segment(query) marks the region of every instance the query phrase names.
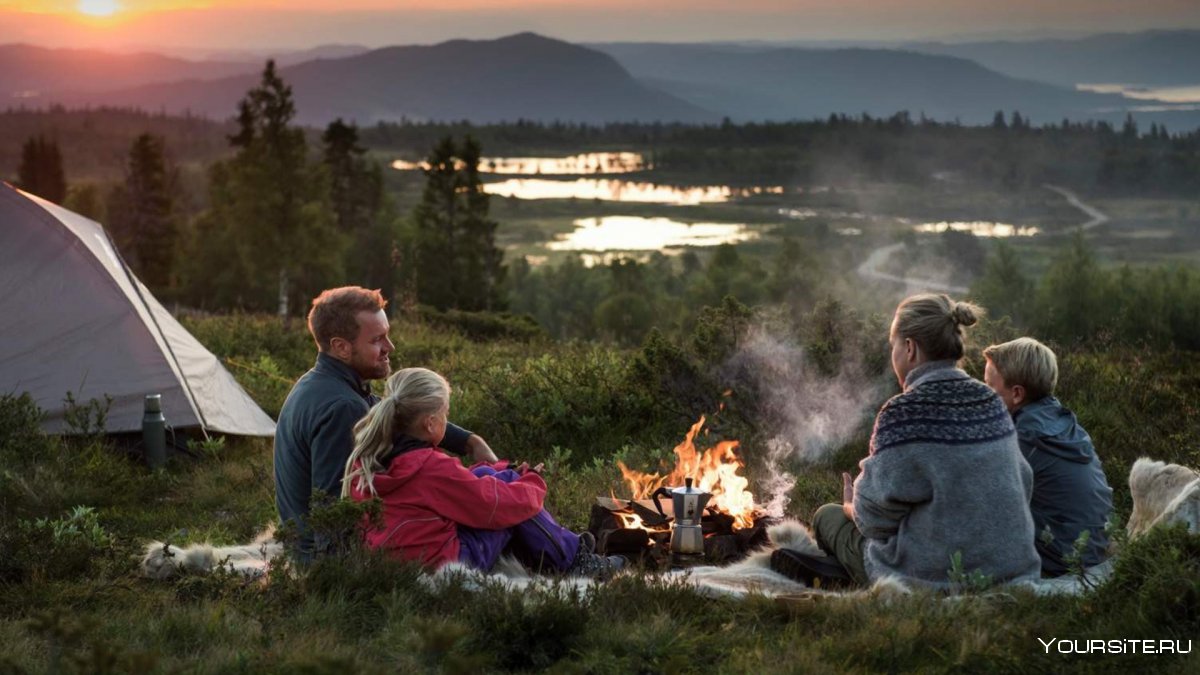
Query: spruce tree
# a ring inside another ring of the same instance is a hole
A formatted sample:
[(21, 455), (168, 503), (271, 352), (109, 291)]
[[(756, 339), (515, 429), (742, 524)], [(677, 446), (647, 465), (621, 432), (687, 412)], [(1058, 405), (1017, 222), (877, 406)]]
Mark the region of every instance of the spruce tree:
[(471, 311), (503, 309), (502, 285), (504, 278), (503, 251), (495, 246), (495, 233), (498, 223), (488, 217), (489, 199), (483, 188), (478, 168), (481, 152), (480, 145), (468, 136), (460, 146), (449, 135), (437, 143), (427, 159), (426, 184), (421, 201), (414, 210), (412, 218), (412, 237), (416, 271), (415, 290), (420, 302), (442, 309), (452, 308)]
[(274, 306), (282, 317), (290, 314), (293, 307), (302, 308), (317, 291), (342, 280), (344, 240), (336, 230), (326, 170), (308, 162), (304, 131), (292, 123), (296, 112), (290, 87), (280, 77), (272, 60), (267, 62), (259, 85), (250, 90), (238, 105), (238, 132), (228, 139), (237, 152), (233, 159), (215, 164), (210, 172), (210, 209), (198, 220), (190, 241), (198, 249), (189, 258), (191, 291), (222, 306), (232, 305), (262, 311)]
[(60, 205), (68, 194), (61, 154), (57, 142), (42, 135), (27, 139), (23, 146), (20, 164), (18, 170), (18, 183), (21, 188), (42, 198)]
[(169, 288), (174, 271), (178, 232), (175, 208), (176, 176), (168, 166), (164, 139), (150, 134), (142, 134), (133, 141), (130, 151), (124, 183), (114, 189), (109, 198), (108, 211), (111, 215), (109, 228), (124, 258), (147, 286), (156, 291)]
[(1008, 315), (1017, 326), (1024, 326), (1027, 319), (1026, 309), (1033, 299), (1032, 284), (1024, 272), (1018, 255), (1011, 245), (1002, 240), (998, 240), (986, 262), (982, 276), (976, 281), (972, 288), (972, 296), (988, 309), (990, 315), (997, 319)]
[(338, 118), (327, 126), (322, 136), (323, 148), (323, 163), (329, 175), (331, 200), (338, 230), (350, 241), (345, 267), (356, 283), (372, 288), (379, 288), (387, 299), (392, 300), (396, 262), (397, 234), (395, 209), (384, 194), (382, 170), (379, 164), (365, 157), (366, 149), (360, 145), (357, 127)]

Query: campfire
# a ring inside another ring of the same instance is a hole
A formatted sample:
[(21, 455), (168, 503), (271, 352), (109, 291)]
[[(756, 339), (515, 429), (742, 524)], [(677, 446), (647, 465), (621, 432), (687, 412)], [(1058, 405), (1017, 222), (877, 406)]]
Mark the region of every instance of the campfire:
[(632, 498), (600, 497), (593, 509), (590, 529), (596, 537), (598, 550), (605, 554), (620, 554), (635, 558), (652, 567), (681, 564), (681, 556), (672, 554), (670, 542), (674, 516), (671, 497), (662, 498), (657, 506), (652, 496), (657, 491), (683, 486), (689, 477), (693, 486), (711, 495), (701, 521), (704, 539), (704, 558), (711, 562), (724, 562), (741, 557), (751, 548), (766, 542), (766, 520), (757, 509), (747, 479), (742, 473), (744, 463), (738, 453), (739, 441), (721, 441), (701, 452), (696, 446), (697, 436), (707, 436), (706, 419), (703, 415), (688, 431), (683, 442), (674, 448), (675, 466), (668, 473), (644, 473), (617, 462)]

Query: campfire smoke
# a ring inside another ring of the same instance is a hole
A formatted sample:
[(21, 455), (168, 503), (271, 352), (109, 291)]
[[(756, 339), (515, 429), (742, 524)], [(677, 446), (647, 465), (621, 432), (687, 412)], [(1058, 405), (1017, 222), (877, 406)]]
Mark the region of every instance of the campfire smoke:
[(759, 507), (770, 517), (782, 517), (790, 499), (790, 493), (797, 481), (792, 469), (796, 464), (816, 462), (851, 439), (861, 426), (865, 415), (874, 410), (884, 392), (884, 379), (867, 376), (857, 355), (847, 356), (840, 365), (839, 374), (831, 378), (819, 374), (803, 348), (793, 342), (780, 339), (758, 327), (747, 337), (742, 346), (726, 363), (726, 374), (735, 380), (746, 382), (759, 394), (757, 404), (768, 429), (774, 430), (774, 437), (768, 441), (765, 454), (757, 459), (763, 471), (757, 483), (765, 500)]

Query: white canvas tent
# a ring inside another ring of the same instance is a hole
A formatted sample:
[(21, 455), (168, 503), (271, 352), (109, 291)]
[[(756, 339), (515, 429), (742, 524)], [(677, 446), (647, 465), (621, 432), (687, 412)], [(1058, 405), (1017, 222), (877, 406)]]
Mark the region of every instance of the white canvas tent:
[(46, 415), (43, 427), (49, 433), (69, 432), (64, 417), (66, 395), (69, 391), (77, 402), (112, 397), (104, 428), (110, 432), (140, 431), (145, 394), (162, 394), (163, 413), (172, 428), (199, 427), (207, 431), (268, 437), (274, 433), (274, 424), (213, 355), (182, 327), (127, 268), (101, 224), (0, 182), (0, 393), (13, 394), (28, 392)]

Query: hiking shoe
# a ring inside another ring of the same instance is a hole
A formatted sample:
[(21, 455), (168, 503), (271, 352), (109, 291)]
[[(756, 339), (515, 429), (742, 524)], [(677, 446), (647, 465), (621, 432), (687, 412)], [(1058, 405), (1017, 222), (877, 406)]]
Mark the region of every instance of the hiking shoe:
[(799, 581), (812, 588), (838, 588), (851, 586), (855, 583), (848, 571), (834, 558), (826, 556), (816, 556), (789, 549), (780, 548), (774, 551), (770, 559), (770, 569), (791, 579)]
[[(579, 576), (590, 577), (606, 581), (626, 566), (627, 560), (622, 556), (601, 556), (585, 548), (584, 538), (581, 536), (580, 546), (570, 567), (566, 573), (571, 576)], [(591, 543), (594, 548), (594, 537)]]
[(596, 546), (596, 537), (589, 531), (585, 531), (578, 534), (579, 538), (580, 550), (590, 553), (594, 553)]

